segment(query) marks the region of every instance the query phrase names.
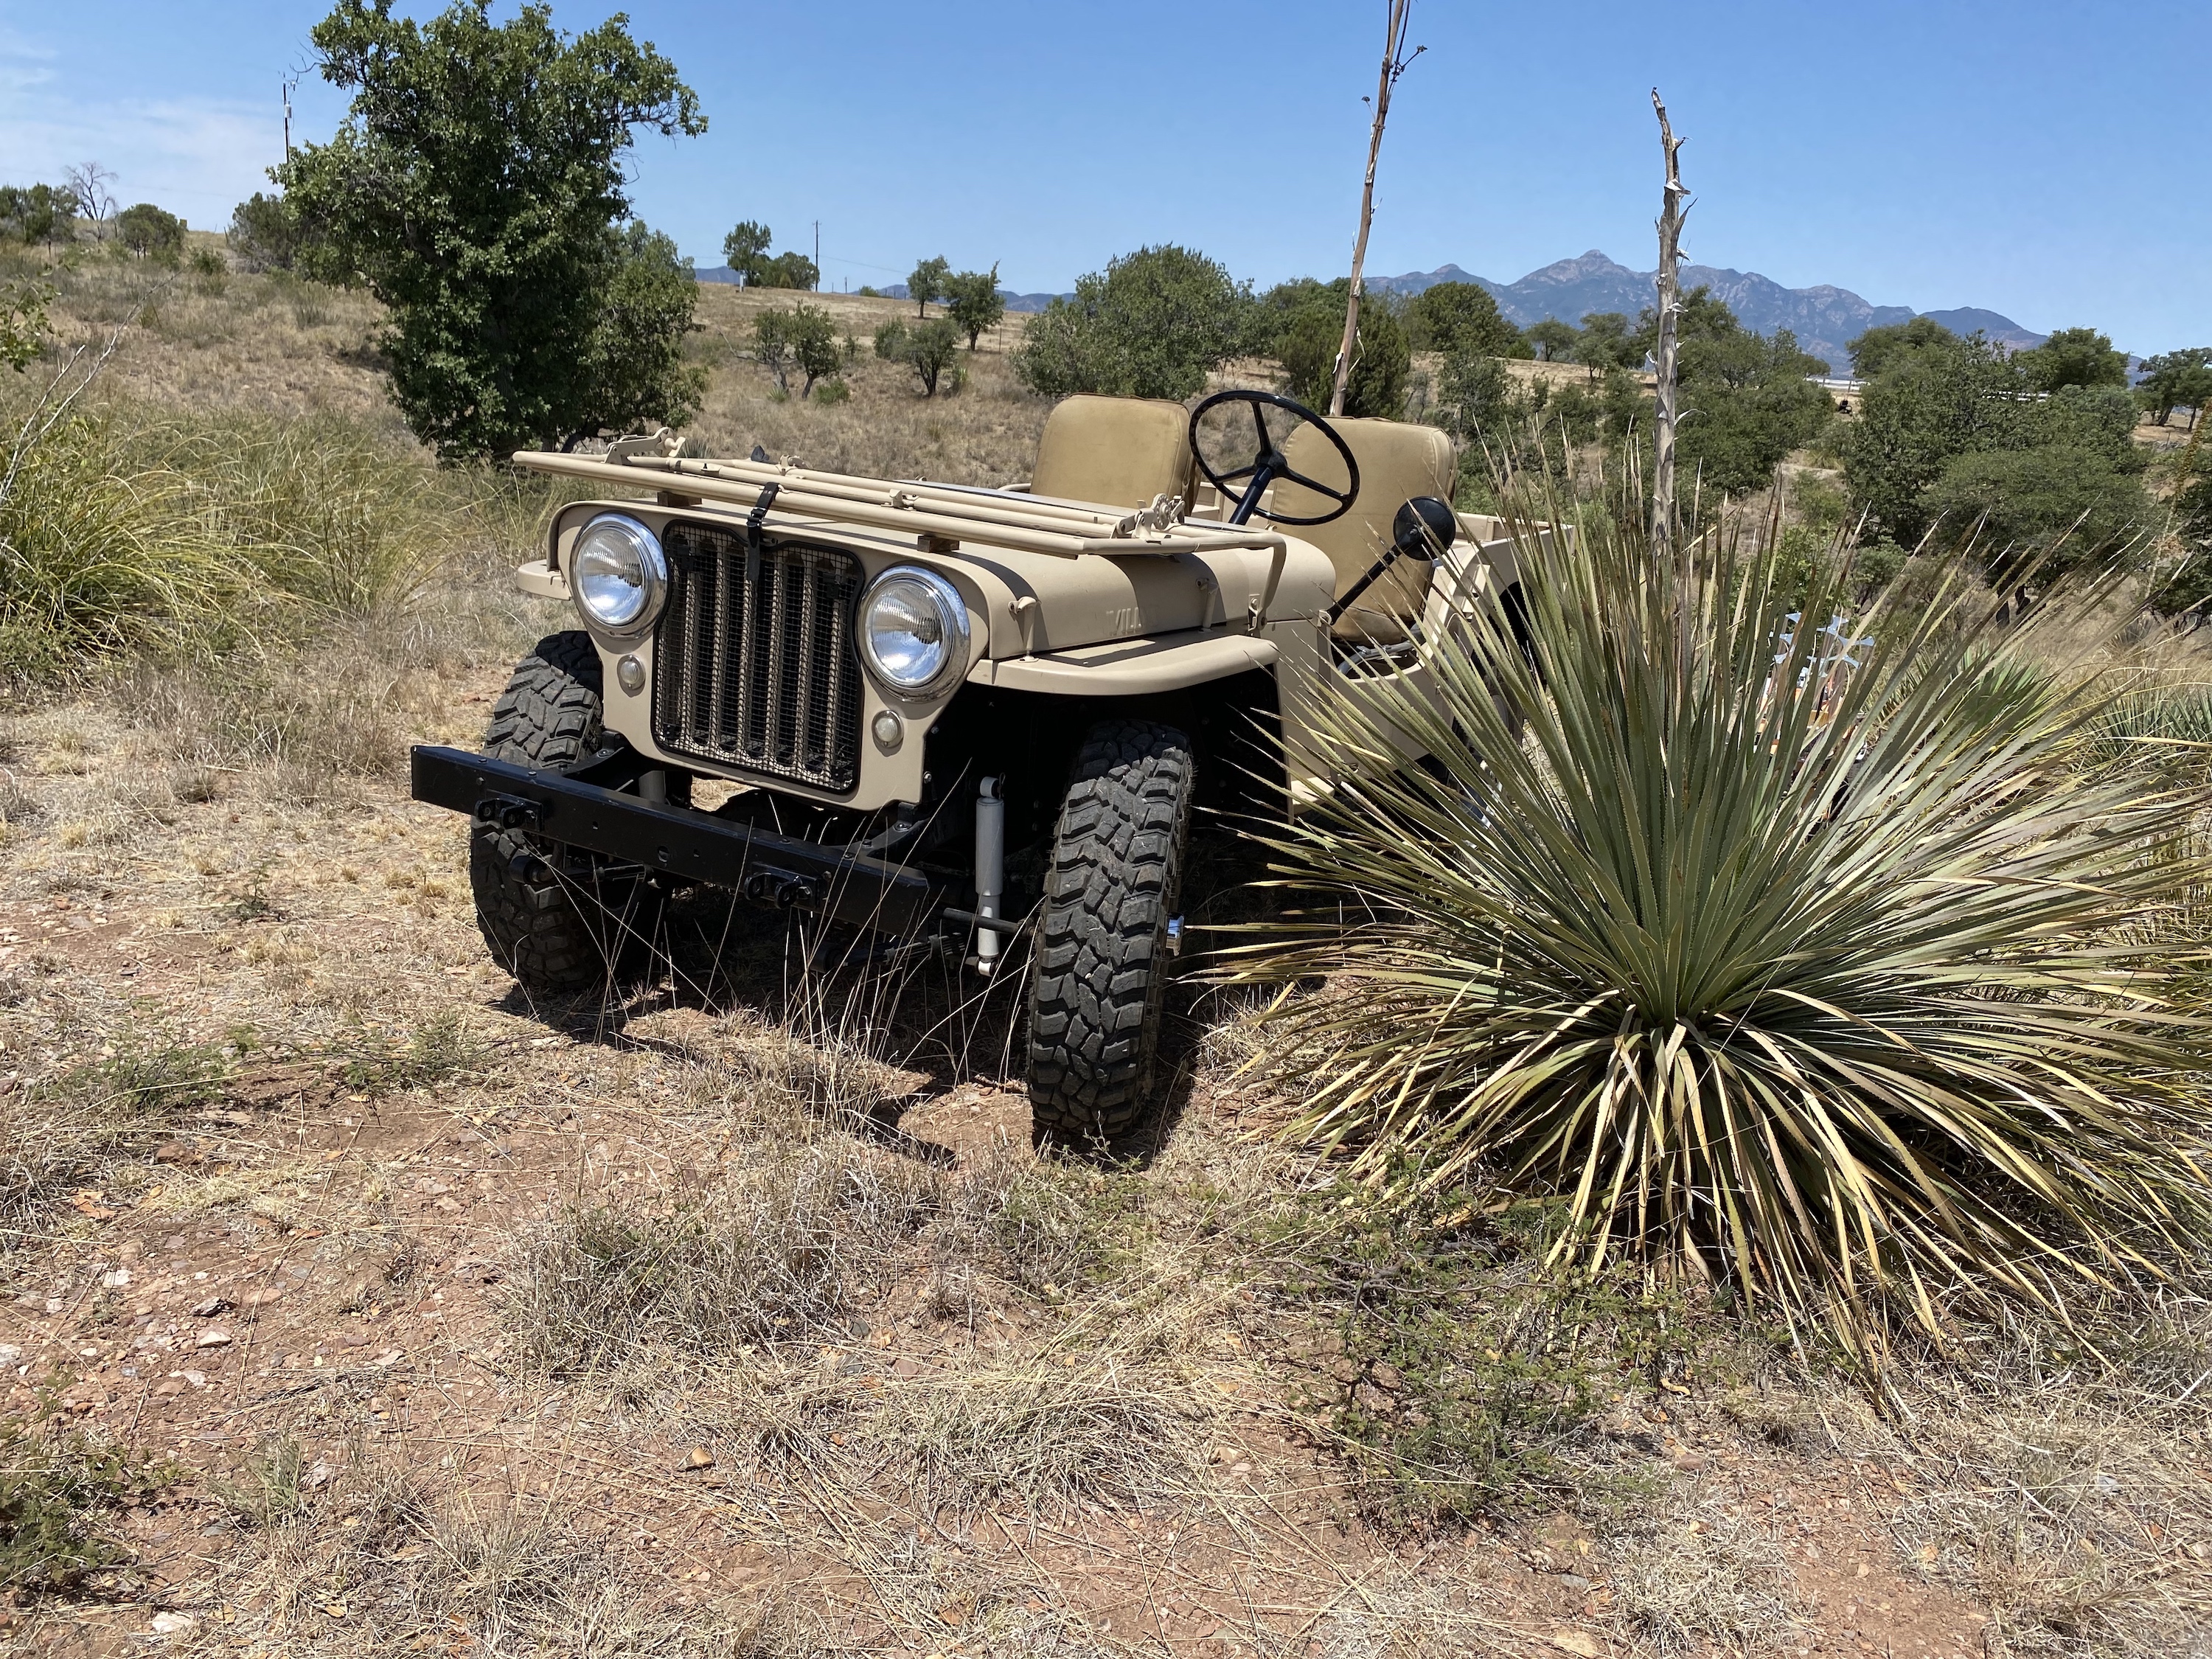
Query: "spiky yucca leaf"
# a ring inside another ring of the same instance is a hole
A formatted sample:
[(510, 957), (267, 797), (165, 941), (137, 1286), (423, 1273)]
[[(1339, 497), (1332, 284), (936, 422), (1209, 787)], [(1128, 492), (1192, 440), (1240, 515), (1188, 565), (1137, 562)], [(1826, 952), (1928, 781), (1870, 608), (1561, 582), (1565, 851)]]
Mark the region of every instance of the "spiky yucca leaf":
[[(2143, 1260), (2151, 1243), (2204, 1236), (2206, 1109), (2181, 1085), (2202, 1023), (2168, 1007), (2143, 918), (2201, 870), (2174, 843), (2193, 806), (2137, 772), (2085, 774), (2078, 757), (2109, 701), (2087, 686), (2002, 666), (2017, 644), (1954, 593), (1915, 615), (1861, 619), (1854, 667), (1834, 660), (1838, 640), (1789, 616), (1771, 533), (1662, 564), (1633, 532), (1611, 532), (1562, 550), (1522, 534), (1527, 656), (1498, 620), (1480, 617), (1421, 651), (1433, 696), (1349, 681), (1314, 710), (1310, 740), (1345, 781), (1273, 841), (1280, 879), (1319, 897), (1303, 925), (1226, 954), (1228, 979), (1286, 987), (1265, 1018), (1272, 1055), (1297, 1073), (1307, 1136), (1352, 1153), (1369, 1178), (1446, 1185), (1482, 1164), (1519, 1189), (1565, 1194), (1577, 1249), (1655, 1259), (1734, 1286), (1796, 1321), (1825, 1307), (1863, 1345), (1872, 1289), (1901, 1292), (1931, 1329), (1949, 1291), (1995, 1284), (2036, 1295), (2052, 1271)], [(1797, 608), (1815, 620), (1842, 609), (1841, 580), (1819, 582)], [(1393, 726), (1435, 757), (1428, 769), (1390, 766)]]

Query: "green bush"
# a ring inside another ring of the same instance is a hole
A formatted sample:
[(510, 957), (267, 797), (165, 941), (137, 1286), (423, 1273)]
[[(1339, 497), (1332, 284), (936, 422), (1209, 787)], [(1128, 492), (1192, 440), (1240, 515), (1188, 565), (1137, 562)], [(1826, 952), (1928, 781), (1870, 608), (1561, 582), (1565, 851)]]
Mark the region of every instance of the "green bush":
[(696, 289), (671, 243), (632, 222), (622, 160), (640, 126), (672, 137), (704, 131), (696, 98), (665, 58), (633, 38), (620, 15), (576, 37), (559, 33), (542, 5), (495, 24), (483, 5), (463, 0), (420, 24), (377, 6), (344, 0), (312, 31), (325, 80), (354, 93), (349, 113), (328, 143), (302, 145), (276, 170), (288, 203), (319, 243), (315, 271), (365, 285), (388, 309), (383, 340), (396, 399), (416, 434), (450, 461), (562, 445), (643, 420), (679, 424), (696, 406), (698, 383), (680, 357)]
[(0, 286), (0, 364), (17, 372), (24, 371), (43, 347), (48, 325), (48, 309), (57, 291), (49, 284), (25, 282)]
[(293, 270), (305, 241), (298, 219), (290, 204), (281, 194), (269, 195), (257, 192), (236, 207), (226, 237), (229, 246), (247, 270)]
[[(1344, 414), (1351, 416), (1402, 419), (1412, 360), (1406, 331), (1388, 297), (1371, 294), (1362, 301), (1352, 368), (1347, 380)], [(1315, 410), (1327, 410), (1332, 398), (1336, 357), (1342, 343), (1346, 306), (1332, 291), (1323, 290), (1325, 295), (1292, 315), (1276, 348), (1288, 394)]]
[[(942, 317), (913, 325), (895, 319), (882, 325), (875, 332), (874, 349), (878, 358), (905, 363), (914, 369), (926, 398), (935, 396), (947, 368), (952, 366), (960, 339), (960, 330), (950, 317)], [(961, 371), (955, 368), (948, 392), (959, 389)]]
[(181, 255), (186, 226), (183, 220), (152, 204), (141, 203), (124, 210), (117, 217), (116, 228), (118, 241), (131, 252), (161, 263), (174, 263)]
[[(1588, 523), (1571, 551), (1521, 544), (1528, 653), (1495, 615), (1421, 647), (1438, 690), (1326, 702), (1315, 716), (1322, 761), (1345, 781), (1273, 842), (1288, 883), (1316, 902), (1289, 939), (1255, 943), (1238, 978), (1325, 991), (1283, 998), (1261, 1024), (1311, 1137), (1378, 1181), (1439, 1190), (1481, 1164), (1519, 1192), (1566, 1200), (1560, 1259), (1636, 1259), (1722, 1285), (1797, 1324), (1823, 1317), (1871, 1357), (1889, 1307), (1936, 1329), (1956, 1298), (2049, 1296), (2054, 1278), (2094, 1282), (2203, 1246), (2212, 1217), (2203, 1169), (2212, 1120), (2196, 1081), (2207, 1022), (2164, 1006), (2172, 972), (2154, 921), (2197, 866), (2181, 841), (2191, 816), (2143, 774), (2085, 773), (2075, 760), (2112, 702), (2097, 684), (2000, 678), (1989, 653), (2027, 649), (2048, 605), (2014, 639), (1954, 584), (1909, 613), (1862, 616), (1849, 668), (1832, 633), (1794, 623), (1848, 610), (1838, 573), (1820, 572), (1794, 597), (1777, 547), (1715, 537), (1668, 563), (1639, 534)], [(1376, 769), (1397, 730), (1433, 755), (1432, 769)]]
[(1492, 295), (1473, 283), (1440, 283), (1424, 290), (1407, 303), (1405, 318), (1411, 349), (1452, 356), (1471, 356), (1499, 358), (1528, 358), (1534, 354), (1525, 335), (1502, 316)]
[(92, 1572), (127, 1563), (134, 1552), (110, 1529), (126, 1505), (151, 1497), (173, 1478), (170, 1471), (140, 1455), (51, 1426), (0, 1419), (0, 1592), (12, 1597), (70, 1590)]
[(1012, 363), (1020, 382), (1042, 395), (1056, 397), (1081, 392), (1182, 400), (1203, 388), (1207, 374), (1235, 353), (1246, 337), (1249, 293), (1218, 263), (1193, 250), (1165, 245), (1142, 248), (1110, 262), (1106, 271), (1080, 276), (1073, 299), (1055, 299), (1028, 326)]

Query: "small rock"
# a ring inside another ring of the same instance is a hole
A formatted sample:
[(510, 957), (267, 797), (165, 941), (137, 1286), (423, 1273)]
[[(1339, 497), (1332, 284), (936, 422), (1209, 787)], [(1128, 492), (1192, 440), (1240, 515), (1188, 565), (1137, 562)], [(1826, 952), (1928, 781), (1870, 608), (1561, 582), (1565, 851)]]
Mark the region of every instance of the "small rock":
[(233, 1341), (232, 1334), (222, 1327), (209, 1327), (199, 1333), (193, 1344), (197, 1349), (208, 1349), (229, 1346)]
[(1402, 1376), (1397, 1369), (1385, 1362), (1377, 1361), (1370, 1369), (1370, 1378), (1381, 1389), (1395, 1393), (1402, 1388)]
[(1570, 1571), (1558, 1574), (1559, 1583), (1568, 1590), (1577, 1595), (1588, 1593), (1592, 1587), (1592, 1581), (1581, 1574)]
[(196, 1318), (211, 1318), (235, 1305), (228, 1298), (220, 1296), (214, 1296), (193, 1306), (189, 1311), (191, 1316)]
[(1675, 1453), (1668, 1460), (1673, 1468), (1680, 1472), (1693, 1473), (1702, 1470), (1706, 1465), (1707, 1460), (1704, 1454), (1685, 1449)]
[(334, 1476), (335, 1472), (327, 1461), (319, 1458), (300, 1478), (300, 1484), (313, 1491), (326, 1486)]
[(19, 1346), (0, 1343), (0, 1366), (14, 1365), (21, 1362), (22, 1351)]
[(1352, 1389), (1352, 1397), (1355, 1402), (1366, 1410), (1377, 1414), (1384, 1414), (1393, 1410), (1395, 1403), (1390, 1395), (1369, 1382), (1362, 1381)]
[(250, 1308), (258, 1308), (269, 1305), (281, 1299), (284, 1293), (281, 1287), (270, 1286), (257, 1289), (245, 1293), (241, 1299), (242, 1305)]
[(173, 1139), (157, 1146), (152, 1155), (155, 1162), (161, 1164), (181, 1165), (195, 1164), (200, 1161), (200, 1154), (191, 1142)]
[(151, 1620), (151, 1632), (161, 1637), (186, 1632), (196, 1626), (196, 1619), (186, 1613), (166, 1611), (155, 1613)]
[(1607, 1650), (1600, 1642), (1589, 1635), (1577, 1631), (1559, 1631), (1552, 1633), (1549, 1639), (1553, 1646), (1564, 1651), (1578, 1656), (1580, 1659), (1601, 1659)]
[(900, 1380), (913, 1380), (921, 1375), (924, 1368), (919, 1362), (909, 1357), (902, 1356), (895, 1361), (890, 1368), (892, 1375)]
[(715, 1461), (711, 1452), (703, 1447), (695, 1447), (690, 1450), (684, 1460), (683, 1468), (688, 1470), (696, 1471), (714, 1468)]
[(103, 1273), (100, 1285), (107, 1288), (120, 1288), (129, 1285), (132, 1281), (133, 1275), (128, 1267), (119, 1267)]
[(1359, 1369), (1354, 1362), (1346, 1358), (1340, 1357), (1331, 1360), (1327, 1368), (1328, 1374), (1337, 1382), (1349, 1386), (1358, 1381), (1360, 1376)]

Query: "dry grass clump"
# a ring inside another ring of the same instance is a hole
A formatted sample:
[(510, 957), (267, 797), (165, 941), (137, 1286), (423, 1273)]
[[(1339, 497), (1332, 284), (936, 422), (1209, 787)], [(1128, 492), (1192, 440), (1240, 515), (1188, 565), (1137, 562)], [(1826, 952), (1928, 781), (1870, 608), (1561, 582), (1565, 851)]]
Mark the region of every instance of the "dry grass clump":
[(184, 1650), (210, 1654), (253, 1649), (331, 1659), (453, 1646), (556, 1659), (809, 1659), (825, 1651), (806, 1629), (774, 1603), (686, 1605), (653, 1588), (601, 1540), (578, 1528), (568, 1494), (534, 1497), (459, 1485), (448, 1489), (398, 1463), (361, 1459), (304, 1482), (296, 1445), (281, 1438), (252, 1455), (240, 1478), (260, 1492), (239, 1517), (257, 1540), (252, 1557), (220, 1591), (234, 1612), (228, 1621), (204, 1612)]
[(924, 1509), (950, 1506), (970, 1511), (1011, 1501), (1027, 1512), (1072, 1512), (1085, 1504), (1115, 1509), (1141, 1508), (1184, 1500), (1196, 1488), (1206, 1464), (1209, 1428), (1219, 1417), (1218, 1394), (1170, 1357), (1096, 1324), (1080, 1340), (1060, 1340), (1016, 1356), (968, 1361), (946, 1372), (890, 1392), (867, 1436), (904, 1471)]
[(1747, 1519), (1679, 1505), (1648, 1517), (1608, 1547), (1612, 1613), (1623, 1634), (1662, 1655), (1680, 1655), (1716, 1650), (1750, 1656), (1778, 1650), (1801, 1623), (1806, 1612), (1784, 1548), (1772, 1534)]
[(828, 1137), (808, 1146), (772, 1146), (714, 1185), (673, 1191), (647, 1201), (594, 1202), (556, 1217), (523, 1248), (506, 1311), (524, 1352), (538, 1364), (562, 1371), (594, 1369), (643, 1346), (708, 1356), (809, 1338), (853, 1313), (879, 1279), (884, 1261), (913, 1240), (935, 1197), (936, 1181), (927, 1167), (871, 1155)]
[[(153, 1047), (131, 1050), (52, 1076), (0, 1079), (0, 1254), (42, 1236), (51, 1208), (71, 1190), (97, 1187), (105, 1172), (117, 1162), (143, 1151), (193, 1108), (214, 1099), (227, 1066), (221, 1053), (197, 1046)], [(11, 1013), (10, 1024), (24, 1024), (29, 1007), (27, 993), (24, 1010)]]
[(2186, 1291), (2103, 1308), (2077, 1306), (2073, 1324), (2021, 1318), (1942, 1357), (1928, 1355), (1897, 1383), (1893, 1411), (1879, 1417), (1859, 1401), (1838, 1402), (1839, 1426), (1850, 1449), (1910, 1476), (1911, 1493), (1892, 1519), (1907, 1568), (1960, 1588), (1990, 1607), (2001, 1650), (2013, 1655), (2170, 1655), (2212, 1629), (2212, 1488), (2202, 1469), (2212, 1420), (2212, 1302)]

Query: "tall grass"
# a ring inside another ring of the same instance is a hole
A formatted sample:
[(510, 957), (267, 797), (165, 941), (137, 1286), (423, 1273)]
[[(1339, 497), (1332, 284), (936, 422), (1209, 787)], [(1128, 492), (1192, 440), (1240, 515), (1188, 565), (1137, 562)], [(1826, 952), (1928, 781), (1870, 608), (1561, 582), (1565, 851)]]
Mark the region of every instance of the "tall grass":
[(440, 470), (392, 423), (325, 414), (287, 421), (234, 411), (185, 417), (118, 401), (93, 401), (58, 380), (8, 411), (8, 448), (0, 453), (0, 677), (50, 679), (94, 661), (131, 655), (170, 659), (293, 647), (343, 623), (387, 623), (409, 607), (442, 564), (479, 547), (512, 545), (542, 505), (541, 493), (477, 471)]
[[(1561, 1202), (1570, 1226), (1559, 1249), (1596, 1264), (1628, 1255), (1771, 1305), (1795, 1324), (1817, 1314), (1870, 1357), (1889, 1305), (1938, 1330), (1951, 1299), (2001, 1290), (2042, 1298), (2056, 1278), (2124, 1275), (2200, 1244), (2212, 1229), (2207, 1104), (2193, 1085), (2205, 1022), (2176, 1009), (2167, 910), (2203, 873), (2185, 832), (2202, 799), (2154, 771), (2090, 764), (2114, 696), (2090, 677), (2012, 672), (2026, 639), (1953, 591), (1908, 615), (1863, 617), (1854, 666), (1836, 660), (1834, 638), (1795, 622), (1844, 610), (1848, 570), (1819, 575), (1793, 604), (1771, 526), (1663, 562), (1635, 532), (1601, 528), (1571, 553), (1521, 538), (1530, 636), (1524, 655), (1501, 620), (1486, 617), (1422, 648), (1436, 696), (1383, 690), (1379, 706), (1331, 696), (1317, 713), (1320, 744), (1346, 782), (1274, 843), (1281, 879), (1322, 901), (1291, 935), (1244, 946), (1228, 974), (1283, 988), (1265, 1023), (1273, 1060), (1297, 1075), (1303, 1132), (1351, 1155), (1369, 1179), (1437, 1189), (1486, 1164), (1524, 1194)], [(1395, 764), (1395, 726), (1436, 757), (1429, 769)]]

